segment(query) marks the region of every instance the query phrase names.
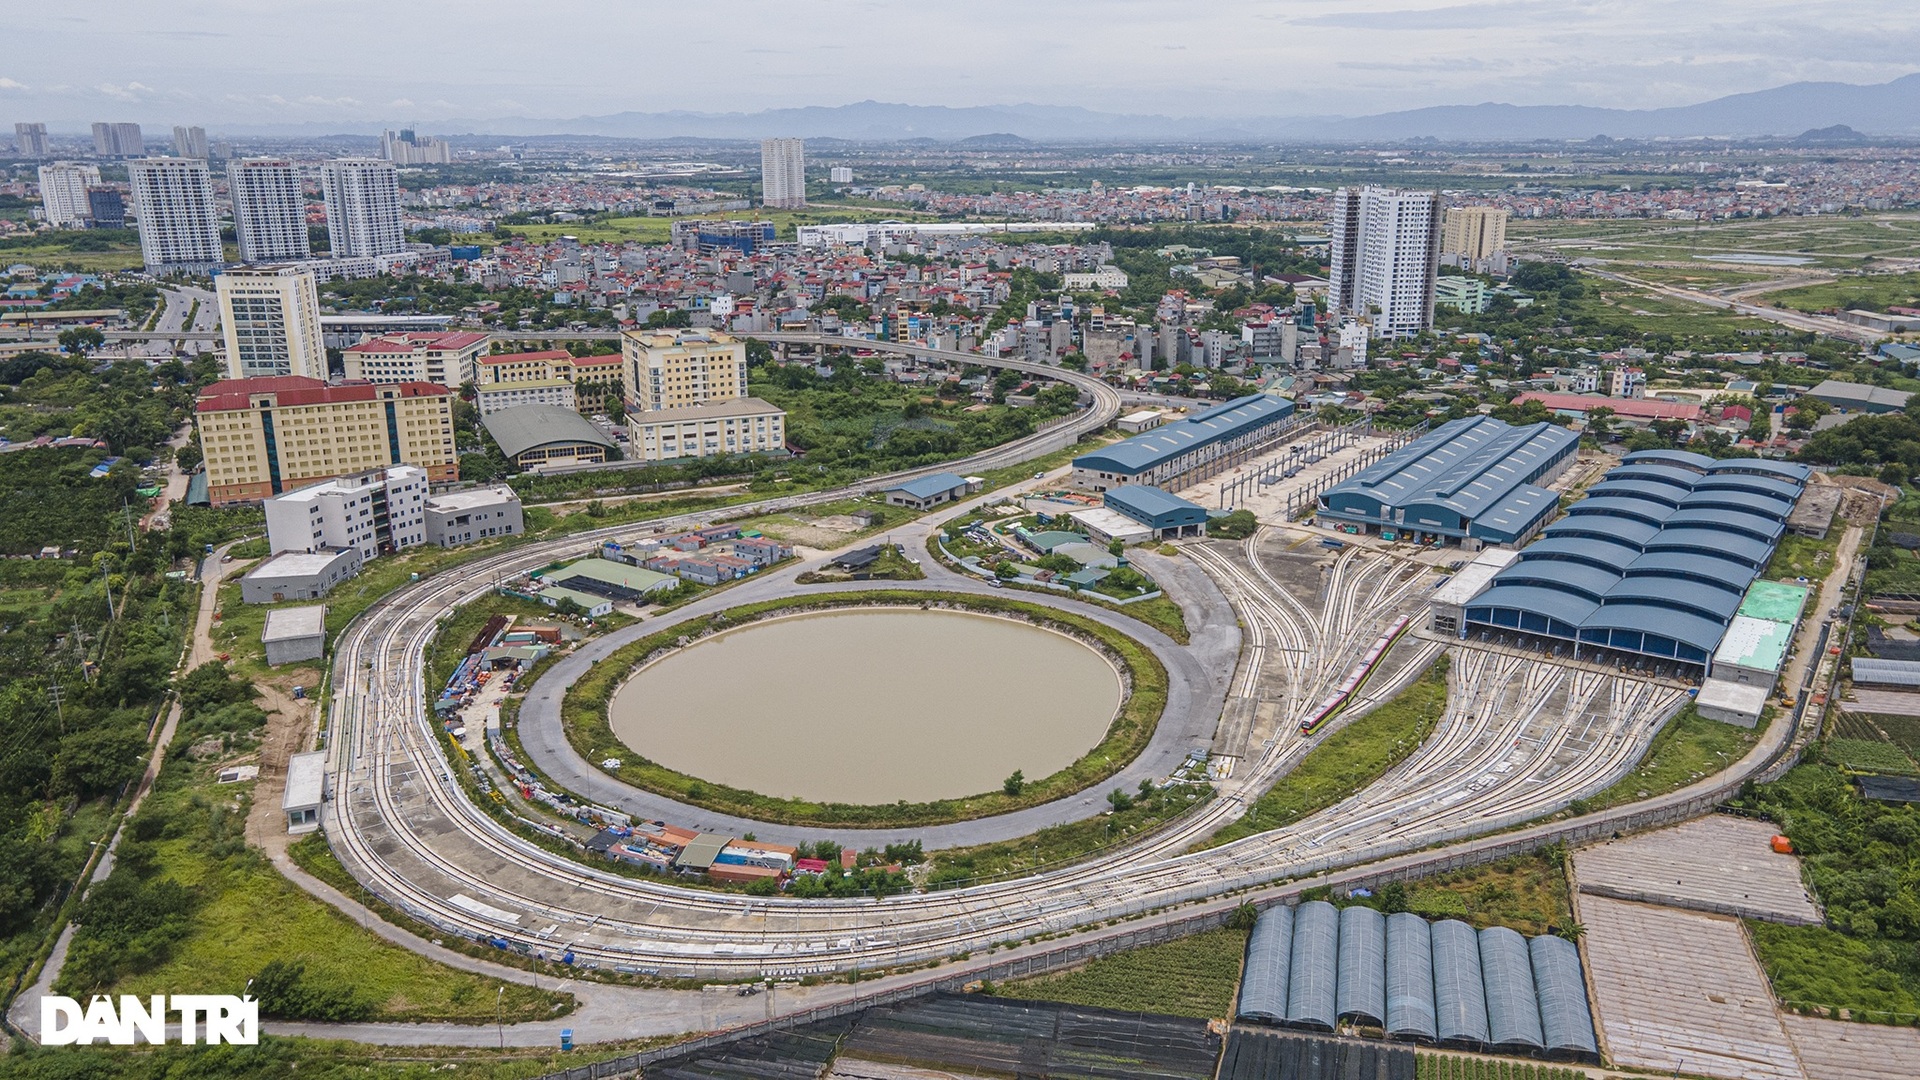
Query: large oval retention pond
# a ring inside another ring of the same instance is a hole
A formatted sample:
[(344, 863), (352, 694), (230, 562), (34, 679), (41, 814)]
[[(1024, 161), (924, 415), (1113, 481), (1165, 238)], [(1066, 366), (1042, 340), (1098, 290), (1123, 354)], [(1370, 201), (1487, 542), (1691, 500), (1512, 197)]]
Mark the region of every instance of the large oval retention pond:
[(1121, 677), (1102, 654), (1064, 634), (1004, 618), (952, 611), (866, 609), (817, 613), (758, 622), (696, 643), (641, 669), (617, 691), (608, 708), (611, 729), (624, 743), (653, 761), (684, 774), (772, 796), (854, 804), (931, 801), (997, 790), (1015, 769), (1034, 780), (1064, 768), (1101, 741), (1122, 701)]

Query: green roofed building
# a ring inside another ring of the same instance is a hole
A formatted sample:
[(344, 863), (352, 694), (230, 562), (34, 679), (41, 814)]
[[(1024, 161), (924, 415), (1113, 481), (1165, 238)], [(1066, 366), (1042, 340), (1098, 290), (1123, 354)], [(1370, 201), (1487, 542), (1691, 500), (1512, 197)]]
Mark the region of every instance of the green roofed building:
[(1810, 587), (1776, 581), (1758, 580), (1752, 584), (1737, 611), (1739, 615), (1796, 625), (1810, 593)]

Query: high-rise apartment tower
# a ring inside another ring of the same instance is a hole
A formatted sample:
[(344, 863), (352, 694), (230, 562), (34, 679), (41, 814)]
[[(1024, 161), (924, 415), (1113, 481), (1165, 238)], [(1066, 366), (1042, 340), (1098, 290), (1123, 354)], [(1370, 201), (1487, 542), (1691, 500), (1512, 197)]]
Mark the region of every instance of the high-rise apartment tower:
[(36, 159), (49, 157), (50, 153), (46, 125), (38, 122), (17, 122), (15, 126), (15, 140), (18, 154), (23, 158)]
[(1329, 302), (1340, 312), (1367, 319), (1375, 336), (1407, 336), (1431, 327), (1441, 231), (1441, 214), (1437, 194), (1369, 186), (1357, 189), (1343, 188), (1335, 192), (1331, 234)]
[(792, 209), (803, 208), (806, 204), (806, 193), (803, 140), (791, 138), (775, 138), (762, 141), (762, 168), (763, 204), (770, 208)]
[(100, 171), (97, 166), (62, 161), (40, 166), (37, 171), (44, 215), (48, 223), (56, 227), (76, 227), (84, 225), (91, 216), (86, 189), (101, 183)]
[(164, 157), (140, 159), (129, 163), (129, 177), (145, 266), (149, 272), (164, 273), (174, 271), (207, 272), (224, 262), (219, 219), (207, 163), (201, 160)]
[(129, 158), (142, 156), (146, 153), (141, 128), (138, 123), (111, 123), (98, 122), (91, 124), (96, 152), (99, 156)]
[(405, 243), (401, 222), (396, 168), (392, 162), (377, 159), (355, 158), (328, 161), (322, 171), (326, 216), (332, 257), (349, 258), (389, 255), (404, 249)]
[(195, 126), (176, 126), (172, 130), (174, 156), (186, 158), (196, 158), (204, 160), (209, 157), (207, 135), (203, 127)]
[(307, 204), (298, 174), (290, 161), (266, 158), (236, 161), (227, 168), (237, 242), (242, 262), (268, 263), (312, 258), (306, 215)]

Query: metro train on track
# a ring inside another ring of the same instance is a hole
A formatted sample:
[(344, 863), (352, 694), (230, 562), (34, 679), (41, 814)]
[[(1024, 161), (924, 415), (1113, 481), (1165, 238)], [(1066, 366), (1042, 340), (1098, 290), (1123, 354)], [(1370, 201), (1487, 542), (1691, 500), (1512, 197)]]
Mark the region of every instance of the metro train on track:
[(1301, 732), (1310, 735), (1348, 703), (1391, 647), (1411, 625), (1411, 616), (1403, 615), (1396, 619), (1356, 665), (1349, 672), (1334, 692), (1318, 705), (1311, 716), (1301, 722)]

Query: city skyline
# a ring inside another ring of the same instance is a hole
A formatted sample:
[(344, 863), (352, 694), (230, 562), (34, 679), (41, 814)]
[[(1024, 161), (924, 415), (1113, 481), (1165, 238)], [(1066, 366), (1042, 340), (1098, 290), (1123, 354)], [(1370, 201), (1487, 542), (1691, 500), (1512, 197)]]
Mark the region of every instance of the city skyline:
[[(1016, 6), (996, 1), (943, 10), (843, 2), (834, 12), (749, 4), (748, 19), (763, 30), (747, 43), (697, 9), (651, 4), (610, 7), (592, 14), (604, 32), (579, 36), (572, 22), (516, 25), (513, 42), (522, 54), (568, 58), (566, 63), (469, 62), (490, 52), (500, 20), (438, 2), (405, 6), (227, 3), (192, 11), (162, 10), (111, 0), (81, 13), (49, 16), (15, 28), (19, 47), (0, 63), (0, 109), (70, 131), (107, 115), (220, 126), (403, 123), (588, 116), (629, 111), (745, 111), (882, 99), (960, 107), (1031, 102), (1118, 112), (1205, 117), (1349, 115), (1485, 101), (1650, 108), (1682, 105), (1803, 80), (1879, 84), (1914, 70), (1904, 43), (1920, 32), (1920, 10), (1881, 0), (1850, 0), (1811, 11), (1785, 0), (1594, 3), (1499, 2), (1227, 3), (1190, 11), (1151, 4)], [(743, 62), (735, 79), (629, 84), (601, 77), (638, 33), (698, 49), (736, 49)], [(331, 52), (308, 48), (312, 26), (381, 26), (349, 43), (362, 62), (343, 68)], [(847, 30), (853, 25), (901, 48), (863, 51)], [(190, 65), (156, 39), (201, 55)]]

